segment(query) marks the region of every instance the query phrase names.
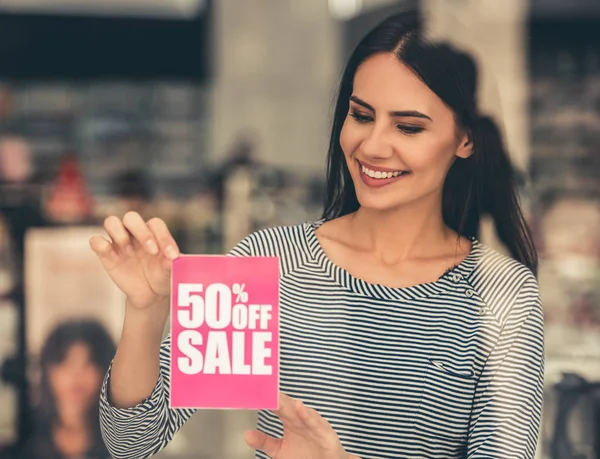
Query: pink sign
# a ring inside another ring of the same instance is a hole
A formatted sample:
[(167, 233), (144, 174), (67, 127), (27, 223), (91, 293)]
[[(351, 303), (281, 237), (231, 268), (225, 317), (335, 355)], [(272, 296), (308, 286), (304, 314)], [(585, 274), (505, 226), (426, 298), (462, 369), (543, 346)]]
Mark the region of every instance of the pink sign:
[(175, 408), (240, 409), (277, 409), (279, 388), (279, 260), (272, 257), (192, 256), (184, 255), (172, 262), (171, 334), (172, 342), (170, 407)]

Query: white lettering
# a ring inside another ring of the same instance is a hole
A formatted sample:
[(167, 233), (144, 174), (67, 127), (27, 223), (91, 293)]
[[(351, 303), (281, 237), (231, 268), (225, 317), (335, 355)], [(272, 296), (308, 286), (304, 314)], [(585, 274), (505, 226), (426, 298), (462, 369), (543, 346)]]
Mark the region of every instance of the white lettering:
[(185, 330), (180, 333), (178, 337), (177, 346), (180, 352), (186, 356), (184, 357), (178, 357), (177, 362), (178, 368), (182, 373), (190, 375), (197, 374), (202, 372), (203, 362), (203, 357), (201, 351), (194, 346), (201, 346), (203, 341), (202, 336), (197, 330)]
[(177, 313), (177, 318), (178, 322), (182, 327), (190, 329), (200, 327), (204, 321), (204, 301), (201, 295), (197, 295), (203, 291), (203, 284), (179, 284), (178, 289), (178, 306), (181, 308), (192, 308), (190, 309), (180, 309)]
[(251, 366), (245, 363), (245, 348), (246, 332), (233, 332), (232, 337), (232, 346), (233, 374), (240, 375), (247, 375), (251, 374)]
[(272, 332), (254, 332), (252, 338), (252, 374), (257, 375), (272, 375), (272, 365), (265, 365), (265, 359), (271, 357), (271, 349), (266, 347), (265, 344), (272, 341)]
[(210, 331), (208, 334), (206, 349), (205, 353), (204, 374), (216, 374), (218, 369), (218, 374), (231, 374), (231, 367), (229, 351), (226, 332), (222, 331)]
[(214, 283), (209, 286), (206, 291), (205, 296), (206, 309), (205, 313), (206, 315), (205, 319), (208, 326), (214, 329), (224, 329), (231, 323), (232, 305), (232, 296), (230, 288), (227, 285), (219, 283)]

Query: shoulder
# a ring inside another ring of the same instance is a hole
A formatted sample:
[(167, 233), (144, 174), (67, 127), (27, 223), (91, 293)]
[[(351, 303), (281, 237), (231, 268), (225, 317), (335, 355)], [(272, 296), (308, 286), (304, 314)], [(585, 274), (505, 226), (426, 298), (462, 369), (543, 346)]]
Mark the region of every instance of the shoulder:
[(501, 285), (512, 286), (532, 283), (537, 284), (536, 278), (532, 271), (526, 266), (513, 258), (483, 244), (479, 243), (478, 250), (477, 263), (473, 275), (481, 283), (492, 283), (497, 286)]
[(310, 257), (310, 235), (319, 222), (305, 222), (297, 225), (270, 227), (252, 233), (237, 244), (228, 254), (238, 256), (257, 256), (279, 257), (282, 269), (282, 275), (297, 267), (307, 261)]
[(501, 322), (505, 322), (510, 316), (542, 313), (538, 282), (533, 272), (527, 267), (518, 261), (491, 248), (480, 243), (478, 249), (477, 263), (469, 277), (469, 281), (491, 310)]

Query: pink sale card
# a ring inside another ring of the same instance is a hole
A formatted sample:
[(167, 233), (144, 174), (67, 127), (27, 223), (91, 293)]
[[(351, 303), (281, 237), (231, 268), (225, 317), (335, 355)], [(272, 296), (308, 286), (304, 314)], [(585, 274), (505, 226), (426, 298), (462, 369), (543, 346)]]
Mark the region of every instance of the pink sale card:
[(277, 257), (246, 257), (185, 255), (173, 261), (171, 307), (171, 378), (170, 407), (175, 408), (238, 409), (278, 409), (279, 387), (279, 262)]

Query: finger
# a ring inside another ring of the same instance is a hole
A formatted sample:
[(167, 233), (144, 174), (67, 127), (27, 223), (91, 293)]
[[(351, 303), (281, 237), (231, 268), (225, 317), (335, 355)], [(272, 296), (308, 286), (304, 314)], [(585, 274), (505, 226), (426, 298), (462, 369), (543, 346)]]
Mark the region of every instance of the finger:
[(314, 430), (320, 434), (324, 426), (324, 420), (317, 411), (313, 409), (308, 407), (298, 400), (297, 402), (297, 412), (300, 419), (309, 429)]
[(155, 255), (159, 253), (158, 245), (152, 233), (140, 215), (136, 212), (130, 211), (125, 214), (123, 218), (123, 225), (129, 232), (141, 247), (143, 247), (145, 251), (153, 255)]
[(89, 244), (91, 248), (96, 254), (100, 260), (105, 270), (109, 271), (115, 267), (119, 262), (119, 258), (114, 245), (101, 236), (95, 235), (90, 238)]
[(276, 459), (278, 455), (281, 448), (282, 440), (269, 436), (264, 433), (259, 431), (254, 430), (245, 433), (245, 440), (248, 445), (252, 448), (256, 450), (260, 450), (267, 454), (271, 459)]
[(147, 225), (151, 232), (153, 233), (154, 237), (158, 243), (160, 250), (164, 255), (164, 256), (170, 260), (176, 259), (179, 255), (179, 249), (166, 224), (161, 218), (154, 218), (148, 221)]
[(298, 422), (299, 418), (297, 413), (296, 408), (295, 400), (288, 396), (283, 393), (280, 393), (279, 398), (279, 410), (274, 410), (274, 414), (278, 416), (283, 423), (289, 423)]
[(120, 219), (114, 216), (109, 216), (104, 223), (104, 227), (108, 235), (116, 246), (118, 247), (120, 251), (127, 253), (129, 255), (133, 255), (134, 251), (131, 242), (130, 234), (126, 229)]

